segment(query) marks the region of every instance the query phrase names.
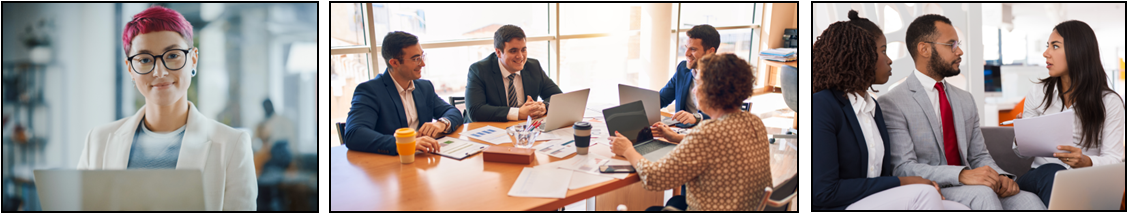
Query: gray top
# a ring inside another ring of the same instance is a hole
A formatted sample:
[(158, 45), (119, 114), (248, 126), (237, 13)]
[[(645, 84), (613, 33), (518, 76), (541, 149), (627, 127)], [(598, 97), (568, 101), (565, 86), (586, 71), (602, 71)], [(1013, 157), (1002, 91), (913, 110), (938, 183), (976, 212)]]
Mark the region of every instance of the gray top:
[(130, 148), (128, 164), (126, 169), (175, 169), (186, 126), (183, 126), (172, 132), (163, 133), (153, 132), (147, 128), (142, 120), (135, 134), (133, 142)]

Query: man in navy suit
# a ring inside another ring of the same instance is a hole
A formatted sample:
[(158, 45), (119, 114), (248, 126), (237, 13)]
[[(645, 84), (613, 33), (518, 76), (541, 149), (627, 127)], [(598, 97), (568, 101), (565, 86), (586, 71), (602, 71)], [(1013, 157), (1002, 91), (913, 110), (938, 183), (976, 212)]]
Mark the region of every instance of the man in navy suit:
[(424, 53), (416, 36), (402, 31), (389, 32), (383, 40), (381, 53), (388, 68), (385, 72), (374, 79), (364, 82), (356, 87), (345, 127), (344, 140), (349, 150), (397, 155), (394, 133), (398, 128), (410, 128), (417, 131), (416, 149), (425, 152), (438, 152), (440, 147), (435, 139), (443, 134), (450, 133), (463, 123), (463, 119), (459, 111), (436, 94), (433, 85), (430, 81), (421, 79), (421, 70), (424, 65)]
[[(547, 76), (537, 60), (527, 58), (526, 36), (519, 27), (512, 25), (506, 25), (499, 28), (494, 35), (495, 53), (469, 66), (466, 95), (465, 96), (470, 121), (495, 121), (499, 122), (519, 120), (524, 120), (530, 116), (536, 118), (543, 117), (546, 113), (547, 106), (552, 95), (561, 93), (559, 87)], [(541, 103), (534, 100), (538, 97), (545, 101)]]
[(685, 53), (686, 60), (679, 63), (676, 67), (676, 73), (660, 91), (660, 106), (664, 107), (673, 102), (675, 103), (675, 113), (672, 118), (681, 124), (692, 126), (705, 119), (710, 119), (708, 115), (703, 114), (695, 104), (693, 97), (693, 93), (690, 93), (694, 83), (694, 77), (696, 70), (697, 60), (706, 56), (715, 54), (720, 43), (719, 34), (715, 28), (707, 24), (703, 24), (692, 27), (686, 34), (688, 38), (685, 43), (686, 52)]

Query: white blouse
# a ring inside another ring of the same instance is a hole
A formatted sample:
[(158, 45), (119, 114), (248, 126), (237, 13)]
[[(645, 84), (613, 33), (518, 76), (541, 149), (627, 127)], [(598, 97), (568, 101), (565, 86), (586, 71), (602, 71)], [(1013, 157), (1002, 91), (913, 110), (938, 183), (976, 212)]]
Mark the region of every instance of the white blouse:
[(883, 143), (883, 139), (880, 135), (879, 129), (875, 120), (875, 109), (877, 104), (867, 92), (863, 98), (854, 93), (848, 93), (851, 105), (858, 120), (866, 142), (868, 151), (868, 159), (867, 178), (879, 177), (881, 173), (885, 149)]
[[(1074, 146), (1082, 149), (1082, 154), (1089, 156), (1094, 167), (1124, 162), (1125, 149), (1124, 145), (1125, 123), (1125, 107), (1123, 99), (1114, 93), (1109, 93), (1103, 96), (1105, 115), (1101, 137), (1101, 147), (1085, 149), (1081, 147), (1081, 140), (1083, 132), (1081, 118), (1075, 118), (1073, 141)], [(1062, 102), (1058, 97), (1058, 92), (1055, 88), (1048, 109), (1043, 106), (1045, 97), (1043, 84), (1039, 83), (1033, 86), (1025, 97), (1022, 118), (1032, 118), (1061, 112), (1072, 108), (1063, 108)], [(1055, 163), (1065, 166), (1068, 170), (1072, 168), (1055, 157), (1035, 157), (1031, 167), (1036, 168), (1044, 164)], [(1018, 153), (1016, 145), (1012, 144), (1012, 148)]]

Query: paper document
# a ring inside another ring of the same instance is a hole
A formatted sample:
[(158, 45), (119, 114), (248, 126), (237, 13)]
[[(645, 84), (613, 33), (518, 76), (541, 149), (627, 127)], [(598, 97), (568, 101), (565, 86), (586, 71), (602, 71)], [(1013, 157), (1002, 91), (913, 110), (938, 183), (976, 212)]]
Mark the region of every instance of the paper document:
[(1073, 140), (1074, 124), (1075, 117), (1073, 109), (1058, 113), (1045, 115), (1033, 118), (1018, 119), (1014, 120), (1015, 141), (1020, 155), (1028, 157), (1053, 157), (1053, 153), (1062, 151), (1056, 148), (1060, 145), (1072, 145)]
[(441, 147), (438, 154), (448, 157), (460, 160), (471, 155), (478, 153), (490, 146), (483, 144), (450, 137), (444, 137), (436, 140), (438, 141)]
[(461, 136), (464, 136), (477, 139), (491, 143), (495, 144), (511, 143), (512, 141), (507, 132), (503, 129), (487, 125), (479, 128), (463, 132)]
[(570, 127), (562, 128), (547, 132), (542, 133), (537, 137), (537, 141), (546, 140), (557, 140), (566, 139), (570, 140), (574, 138), (574, 129)]
[(546, 167), (535, 168), (529, 167), (525, 167), (513, 185), (508, 193), (509, 196), (518, 197), (558, 198), (563, 198), (566, 196), (570, 181), (573, 171), (556, 168)]
[(592, 174), (599, 175), (603, 173), (599, 172), (599, 167), (607, 163), (611, 159), (609, 158), (598, 155), (590, 154), (588, 155), (578, 155), (570, 159), (566, 160), (567, 162), (561, 164), (559, 167), (565, 169)]
[(552, 141), (545, 142), (532, 147), (535, 151), (539, 153), (543, 153), (551, 156), (559, 158), (563, 158), (569, 155), (573, 154), (577, 152), (574, 142), (574, 140), (550, 140)]

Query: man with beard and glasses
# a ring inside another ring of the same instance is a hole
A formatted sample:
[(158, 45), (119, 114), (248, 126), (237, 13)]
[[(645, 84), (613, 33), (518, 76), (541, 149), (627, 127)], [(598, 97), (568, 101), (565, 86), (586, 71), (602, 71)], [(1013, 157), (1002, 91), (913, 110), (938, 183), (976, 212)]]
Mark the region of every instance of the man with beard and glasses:
[(905, 40), (911, 56), (915, 63), (915, 70), (905, 81), (878, 99), (888, 131), (892, 161), (894, 165), (894, 176), (918, 176), (937, 182), (946, 198), (963, 204), (974, 210), (996, 210), (1047, 209), (1036, 194), (1021, 190), (1014, 180), (1015, 176), (1002, 170), (995, 162), (987, 151), (979, 126), (980, 122), (974, 98), (968, 92), (955, 87), (943, 79), (960, 74), (959, 66), (963, 52), (955, 29), (948, 18), (934, 14), (929, 14), (917, 18), (908, 27)]

